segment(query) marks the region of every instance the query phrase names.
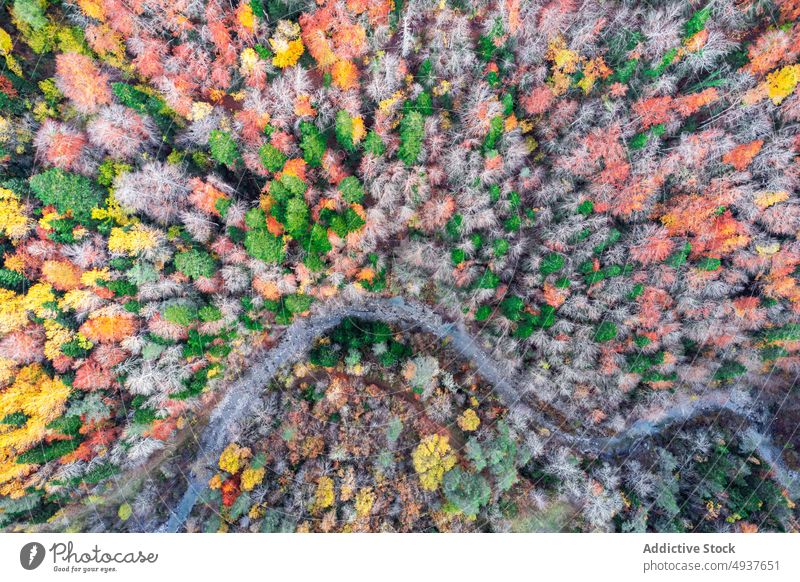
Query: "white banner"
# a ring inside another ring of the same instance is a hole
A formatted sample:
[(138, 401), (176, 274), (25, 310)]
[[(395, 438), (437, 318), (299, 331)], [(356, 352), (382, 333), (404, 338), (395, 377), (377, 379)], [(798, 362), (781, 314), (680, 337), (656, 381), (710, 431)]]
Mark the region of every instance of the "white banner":
[(791, 534), (702, 534), (678, 535), (630, 534), (199, 534), (0, 534), (0, 570), (3, 581), (100, 579), (109, 581), (186, 580), (240, 580), (257, 575), (259, 580), (318, 580), (323, 582), (369, 580), (443, 580), (489, 582), (495, 580), (670, 580), (794, 580), (800, 580), (800, 536)]

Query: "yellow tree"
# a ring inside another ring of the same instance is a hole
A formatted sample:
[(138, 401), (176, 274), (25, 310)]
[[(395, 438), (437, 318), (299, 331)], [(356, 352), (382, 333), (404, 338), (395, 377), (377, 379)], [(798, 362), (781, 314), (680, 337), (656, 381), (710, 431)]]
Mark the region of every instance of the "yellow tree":
[(441, 485), (444, 474), (455, 466), (457, 458), (451, 451), (448, 437), (435, 434), (425, 437), (412, 453), (414, 467), (419, 476), (422, 487), (427, 490), (434, 491)]

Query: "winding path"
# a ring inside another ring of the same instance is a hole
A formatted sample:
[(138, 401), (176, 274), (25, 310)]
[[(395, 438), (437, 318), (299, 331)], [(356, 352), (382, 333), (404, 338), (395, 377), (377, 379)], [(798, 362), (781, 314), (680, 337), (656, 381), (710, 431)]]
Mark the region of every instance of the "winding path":
[[(449, 348), (474, 365), (477, 371), (492, 387), (507, 408), (524, 407), (533, 425), (549, 431), (550, 437), (587, 454), (603, 457), (611, 457), (627, 454), (646, 439), (673, 425), (719, 410), (727, 410), (745, 419), (750, 426), (755, 423), (722, 393), (714, 393), (686, 405), (675, 406), (663, 412), (657, 420), (639, 420), (627, 429), (612, 437), (584, 437), (563, 432), (542, 413), (521, 400), (520, 380), (505, 370), (485, 351), (463, 325), (445, 321), (431, 309), (419, 303), (405, 300), (401, 297), (388, 298), (368, 297), (349, 304), (330, 302), (318, 307), (308, 317), (298, 318), (285, 330), (278, 345), (258, 356), (245, 373), (232, 384), (211, 415), (202, 435), (185, 493), (167, 521), (158, 531), (177, 532), (182, 527), (200, 496), (207, 488), (215, 462), (231, 438), (229, 429), (246, 415), (264, 387), (281, 368), (302, 358), (317, 338), (334, 328), (346, 318), (401, 324), (432, 335), (442, 340), (450, 338)], [(777, 481), (794, 492), (800, 484), (798, 474), (785, 467), (780, 457), (780, 451), (763, 436), (757, 450), (762, 457), (774, 467)]]

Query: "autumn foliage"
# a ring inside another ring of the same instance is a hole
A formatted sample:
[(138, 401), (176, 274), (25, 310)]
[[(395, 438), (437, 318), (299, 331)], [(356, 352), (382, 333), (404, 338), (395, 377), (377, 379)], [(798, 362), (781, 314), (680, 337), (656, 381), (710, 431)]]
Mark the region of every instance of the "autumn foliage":
[[(403, 2), (358, 0), (272, 1), (17, 0), (0, 5), (0, 520), (2, 528), (54, 521), (60, 508), (113, 497), (111, 476), (145, 468), (167, 479), (190, 471), (182, 445), (239, 376), (309, 317), (328, 317), (331, 306), (390, 296), (432, 308), (443, 326), (467, 332), (498, 366), (495, 389), (516, 397), (501, 404), (468, 362), (446, 363), (432, 352), (437, 342), (374, 322), (345, 323), (308, 347), (308, 362), (284, 377), (281, 390), (229, 433), (243, 438), (212, 454), (208, 531), (241, 527), (325, 531), (512, 529), (557, 505), (581, 513), (576, 526), (587, 530), (796, 529), (797, 516), (780, 480), (799, 464), (792, 423), (800, 355), (800, 133), (800, 9), (797, 2), (677, 2), (658, 7), (645, 3), (550, 1)], [(639, 420), (665, 418), (704, 397), (728, 411), (705, 423), (649, 433), (653, 446), (595, 459), (575, 443), (614, 437)], [(109, 526), (100, 507), (91, 527), (124, 529), (165, 519), (166, 510), (153, 500), (163, 483), (146, 483)], [(745, 447), (774, 441), (776, 467)], [(746, 439), (729, 424), (737, 413), (750, 423)], [(299, 514), (294, 521), (277, 515), (272, 500)], [(700, 474), (710, 474), (715, 486), (699, 488)]]

